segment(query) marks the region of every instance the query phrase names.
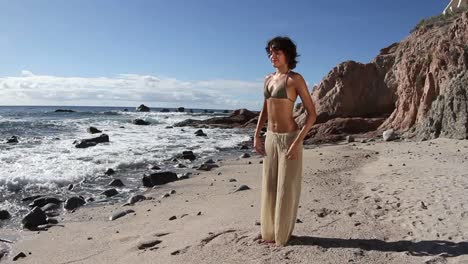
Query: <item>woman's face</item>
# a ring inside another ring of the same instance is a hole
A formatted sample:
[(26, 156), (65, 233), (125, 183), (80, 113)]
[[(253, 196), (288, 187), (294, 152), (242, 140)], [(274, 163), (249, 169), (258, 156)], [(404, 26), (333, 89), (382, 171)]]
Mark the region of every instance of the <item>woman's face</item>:
[(286, 63), (287, 65), (287, 59), (285, 54), (282, 50), (276, 49), (270, 47), (270, 53), (269, 57), (271, 62), (273, 66), (277, 68), (285, 65)]

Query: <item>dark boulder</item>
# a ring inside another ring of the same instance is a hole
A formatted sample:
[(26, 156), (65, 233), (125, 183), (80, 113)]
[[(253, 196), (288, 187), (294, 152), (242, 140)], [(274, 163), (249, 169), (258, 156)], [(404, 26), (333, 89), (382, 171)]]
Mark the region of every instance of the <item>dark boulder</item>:
[(8, 139), (7, 139), (6, 143), (10, 144), (13, 143), (18, 143), (19, 141), (18, 142), (18, 137), (16, 136), (12, 136)]
[(141, 119), (136, 119), (132, 121), (133, 124), (138, 125), (150, 125), (150, 122), (145, 121)]
[(192, 161), (196, 159), (196, 157), (192, 151), (183, 151), (182, 155), (179, 155), (179, 157), (183, 159), (187, 159)]
[(140, 105), (140, 106), (136, 108), (136, 111), (139, 112), (150, 112), (150, 108), (146, 106), (143, 104)]
[(109, 186), (117, 187), (121, 187), (125, 186), (121, 180), (119, 179), (116, 179), (112, 180), (109, 184)]
[(208, 136), (202, 131), (204, 130), (200, 129), (198, 130), (194, 133), (196, 136)]
[(10, 218), (11, 218), (11, 217), (10, 213), (6, 210), (0, 210), (0, 220), (6, 220)]
[(107, 134), (103, 134), (98, 137), (87, 139), (83, 139), (78, 142), (76, 142), (75, 147), (78, 148), (85, 148), (89, 147), (94, 146), (100, 143), (104, 143), (109, 142), (109, 137)]
[(84, 205), (86, 203), (84, 199), (83, 198), (78, 196), (76, 196), (68, 198), (65, 202), (64, 208), (67, 210), (73, 210), (79, 207)]
[(197, 170), (208, 171), (212, 170), (211, 169), (219, 167), (217, 164), (203, 164), (198, 168), (197, 169)]
[(144, 186), (147, 187), (152, 187), (156, 185), (161, 185), (178, 180), (177, 174), (172, 172), (167, 171), (165, 172), (160, 172), (151, 174), (148, 176), (145, 175), (142, 180)]
[(57, 204), (61, 204), (63, 201), (58, 198), (54, 197), (41, 197), (34, 199), (29, 205), (29, 207), (42, 207), (46, 205), (47, 204), (52, 203)]
[(114, 196), (118, 194), (118, 191), (115, 189), (109, 189), (107, 190), (102, 192), (101, 194), (107, 196), (105, 197), (110, 197)]
[(92, 134), (101, 133), (103, 132), (95, 127), (89, 127), (87, 130), (87, 132), (91, 133)]
[(22, 220), (23, 227), (27, 229), (33, 229), (38, 226), (40, 225), (47, 224), (46, 215), (39, 207), (34, 207)]

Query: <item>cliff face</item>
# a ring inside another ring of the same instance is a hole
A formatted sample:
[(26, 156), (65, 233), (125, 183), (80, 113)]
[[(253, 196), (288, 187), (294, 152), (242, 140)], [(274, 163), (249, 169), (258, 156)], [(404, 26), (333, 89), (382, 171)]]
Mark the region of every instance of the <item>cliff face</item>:
[[(421, 22), (406, 39), (381, 50), (380, 54), (371, 62), (367, 64), (362, 64), (350, 61), (342, 63), (331, 70), (327, 76), (313, 89), (312, 97), (316, 106), (318, 117), (318, 123), (325, 123), (336, 118), (369, 118), (384, 117), (382, 124), (378, 127), (378, 131), (391, 128), (401, 132), (407, 132), (413, 135), (424, 137), (435, 137), (439, 136), (461, 138), (468, 138), (467, 123), (467, 103), (468, 37), (468, 10), (447, 16), (441, 16)], [(305, 113), (298, 115), (296, 120), (300, 123), (304, 118)], [(298, 109), (298, 113), (304, 110)]]

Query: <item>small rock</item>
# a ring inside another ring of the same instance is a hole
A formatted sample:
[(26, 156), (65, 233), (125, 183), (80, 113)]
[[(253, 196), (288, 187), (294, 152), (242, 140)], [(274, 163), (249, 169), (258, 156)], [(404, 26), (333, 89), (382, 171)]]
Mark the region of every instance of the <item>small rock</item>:
[(125, 186), (121, 180), (119, 179), (114, 179), (107, 185), (115, 187), (121, 187)]
[(183, 151), (182, 155), (180, 156), (184, 159), (187, 159), (192, 161), (196, 159), (196, 157), (192, 151)]
[(132, 195), (127, 201), (128, 204), (132, 205), (140, 201), (146, 200), (146, 197), (144, 195), (140, 195), (136, 194), (138, 195)]
[(200, 210), (197, 214), (197, 216), (201, 215), (201, 211)]
[(175, 190), (171, 190), (170, 193), (171, 194), (175, 194), (177, 192)]
[(241, 186), (237, 188), (234, 192), (242, 191), (247, 190), (248, 190), (251, 188), (246, 185), (241, 185)]
[(237, 182), (237, 180), (232, 178), (233, 179), (229, 179), (229, 182)]
[(198, 130), (194, 133), (196, 136), (208, 136), (202, 131), (204, 130), (200, 129)]
[(386, 141), (391, 141), (395, 139), (396, 137), (393, 129), (389, 129), (389, 130), (384, 131), (382, 135), (383, 136), (383, 140)]
[(153, 170), (158, 170), (162, 169), (158, 166), (156, 165), (151, 168)]
[(133, 210), (126, 210), (124, 211), (120, 211), (115, 213), (108, 218), (110, 219), (108, 220), (113, 221), (124, 216), (128, 214), (136, 212)]
[(260, 223), (257, 219), (255, 222), (255, 225), (260, 226)]
[(87, 130), (87, 132), (92, 133), (90, 134), (102, 133), (102, 131), (94, 127), (89, 127)]
[(23, 227), (27, 229), (32, 229), (40, 225), (47, 224), (46, 215), (39, 207), (34, 207), (22, 220)]
[(13, 256), (13, 261), (16, 261), (21, 258), (26, 258), (26, 254), (22, 252), (21, 252), (18, 254), (14, 257)]
[(303, 223), (300, 219), (296, 219), (296, 223)]
[(136, 119), (132, 121), (133, 124), (138, 125), (150, 125), (150, 122), (145, 121), (141, 119)]
[(16, 143), (20, 142), (18, 140), (18, 137), (16, 136), (12, 136), (8, 139), (7, 139), (6, 143), (9, 144)]
[(197, 169), (197, 170), (208, 171), (212, 170), (211, 169), (219, 167), (217, 164), (203, 164), (198, 168)]
[(209, 159), (205, 161), (204, 164), (213, 164), (216, 162), (211, 159)]
[(115, 174), (115, 171), (111, 168), (107, 169), (107, 171), (105, 173), (105, 175), (111, 176), (111, 175)]
[(242, 158), (250, 158), (251, 157), (250, 154), (246, 153), (244, 153), (239, 157)]
[(422, 209), (426, 210), (427, 208), (427, 207), (423, 201), (421, 201), (420, 204)]
[(101, 193), (101, 195), (105, 195), (106, 197), (110, 197), (114, 196), (118, 194), (118, 191), (115, 189), (109, 189)]
[(85, 204), (86, 203), (84, 199), (83, 198), (78, 196), (76, 196), (68, 198), (65, 202), (64, 208), (67, 210), (73, 210)]
[(72, 189), (73, 191), (74, 185), (73, 184), (69, 184), (67, 188), (67, 189), (71, 191)]
[(6, 210), (0, 210), (0, 220), (6, 220), (10, 218), (11, 218), (11, 214)]
[(61, 204), (62, 202), (63, 201), (58, 198), (54, 197), (41, 197), (34, 199), (29, 205), (29, 207), (42, 207), (47, 204), (50, 203)]
[(173, 216), (168, 219), (171, 221), (177, 219), (177, 217), (175, 216)]
[(355, 138), (353, 136), (349, 135), (346, 137), (346, 140), (348, 143), (355, 142)]

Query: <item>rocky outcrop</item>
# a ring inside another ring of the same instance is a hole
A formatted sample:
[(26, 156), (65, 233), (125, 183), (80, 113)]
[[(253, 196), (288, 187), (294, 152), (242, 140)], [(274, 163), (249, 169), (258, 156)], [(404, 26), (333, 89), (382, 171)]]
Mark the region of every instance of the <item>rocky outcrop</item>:
[[(449, 18), (441, 18), (436, 28), (433, 24), (422, 25), (414, 31), (412, 35), (402, 42), (394, 54), (396, 62), (387, 74), (395, 79), (389, 83), (394, 87), (398, 96), (398, 100), (394, 111), (380, 128), (385, 129), (391, 128), (401, 131), (406, 131), (413, 127), (425, 126), (431, 123), (428, 118), (435, 120), (440, 118), (434, 118), (434, 114), (442, 113), (440, 103), (451, 101), (443, 101), (442, 98), (452, 98), (456, 97), (453, 89), (464, 85), (461, 74), (468, 70), (468, 12)], [(448, 133), (440, 134), (434, 133), (433, 136), (458, 137), (457, 133)], [(449, 131), (443, 129), (446, 124), (442, 123), (440, 130)], [(439, 105), (433, 102), (438, 98)], [(447, 103), (448, 108), (452, 107)]]
[[(424, 20), (414, 29), (410, 35), (399, 43), (395, 43), (381, 50), (379, 55), (368, 64), (364, 64), (348, 61), (340, 64), (331, 70), (328, 74), (313, 90), (312, 95), (318, 115), (316, 128), (311, 130), (310, 136), (322, 133), (320, 131), (351, 130), (342, 128), (343, 124), (355, 126), (343, 121), (332, 122), (322, 128), (321, 124), (337, 118), (385, 118), (384, 122), (376, 129), (380, 132), (391, 128), (398, 132), (406, 132), (410, 136), (467, 138), (466, 103), (466, 73), (468, 69), (468, 11), (449, 16), (440, 16)], [(306, 114), (302, 106), (296, 109), (296, 121), (300, 124), (306, 120)], [(338, 125), (332, 130), (329, 125)], [(374, 126), (366, 126), (370, 129)]]
[(190, 126), (197, 127), (204, 127), (208, 126), (212, 127), (229, 128), (239, 127), (244, 125), (252, 119), (256, 118), (259, 115), (246, 109), (239, 109), (232, 112), (229, 116), (225, 117), (217, 117), (211, 118), (204, 120), (200, 120), (188, 119), (178, 123), (174, 124), (174, 127)]
[(448, 86), (447, 92), (442, 95), (439, 95), (433, 102), (428, 115), (412, 132), (419, 138), (427, 139), (440, 137), (444, 137), (460, 139), (468, 139), (468, 72), (464, 72), (461, 77), (457, 76)]
[(308, 134), (306, 138), (308, 143), (323, 143), (332, 142), (345, 139), (347, 135), (352, 134), (362, 134), (366, 133), (370, 131), (375, 131), (385, 120), (385, 118), (366, 118), (355, 117), (351, 118), (335, 118), (327, 121), (327, 122), (318, 124), (313, 126), (311, 130)]
[(143, 104), (140, 105), (140, 106), (136, 108), (136, 111), (139, 112), (150, 112), (150, 108), (146, 106)]
[(98, 137), (86, 139), (83, 139), (79, 141), (75, 141), (74, 143), (76, 148), (87, 148), (93, 146), (95, 146), (100, 143), (105, 143), (109, 142), (109, 136), (106, 134), (102, 134)]
[(391, 113), (394, 107), (396, 99), (392, 90), (388, 88), (384, 80), (383, 72), (374, 63), (363, 64), (352, 61), (348, 61), (340, 64), (331, 70), (325, 78), (313, 89), (312, 98), (316, 106), (317, 118), (317, 123), (322, 123), (337, 117), (376, 117)]

